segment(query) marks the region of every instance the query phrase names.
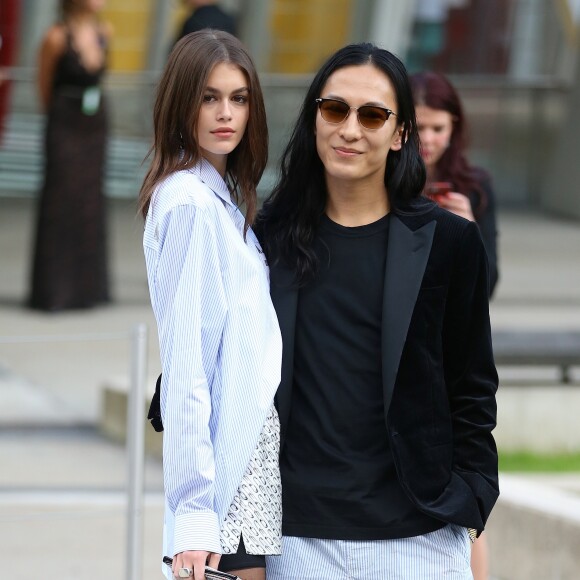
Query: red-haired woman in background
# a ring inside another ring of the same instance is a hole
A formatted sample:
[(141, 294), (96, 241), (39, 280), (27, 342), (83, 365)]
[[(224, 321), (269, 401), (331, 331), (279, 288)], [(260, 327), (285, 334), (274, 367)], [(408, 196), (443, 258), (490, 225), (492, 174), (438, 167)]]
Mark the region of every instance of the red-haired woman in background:
[(488, 256), (490, 281), (489, 290), (491, 296), (498, 280), (497, 237), (495, 206), (495, 198), (489, 175), (483, 169), (470, 165), (466, 157), (465, 118), (459, 96), (447, 78), (440, 74), (432, 72), (423, 72), (411, 75), (411, 84), (414, 96), (418, 128), (421, 142), (421, 153), (427, 169), (427, 179), (425, 193), (436, 201), (442, 207), (452, 212), (478, 224)]

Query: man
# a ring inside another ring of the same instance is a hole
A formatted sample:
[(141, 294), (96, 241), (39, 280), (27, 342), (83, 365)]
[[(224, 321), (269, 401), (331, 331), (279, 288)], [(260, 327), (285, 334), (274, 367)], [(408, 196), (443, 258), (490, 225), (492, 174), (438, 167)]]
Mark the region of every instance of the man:
[(280, 182), (265, 203), (257, 228), (270, 265), (271, 292), (283, 336), (282, 380), (276, 397), (282, 432), (281, 466), (283, 505), (283, 556), (267, 558), (268, 580), (312, 580), (388, 578), (470, 580), (470, 539), (481, 532), (498, 495), (497, 452), (491, 432), (495, 425), (497, 376), (493, 360), (488, 308), (488, 272), (485, 251), (476, 225), (441, 209), (421, 196), (426, 172), (420, 157), (414, 108), (406, 71), (395, 56), (370, 44), (350, 45), (333, 54), (315, 77), (307, 93), (293, 134), (283, 157)]

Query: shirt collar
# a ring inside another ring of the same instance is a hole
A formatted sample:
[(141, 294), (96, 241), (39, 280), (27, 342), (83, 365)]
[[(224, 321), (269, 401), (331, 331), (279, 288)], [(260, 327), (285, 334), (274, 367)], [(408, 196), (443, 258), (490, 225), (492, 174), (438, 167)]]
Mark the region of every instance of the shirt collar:
[(212, 164), (204, 158), (203, 158), (190, 170), (196, 175), (225, 202), (235, 208), (236, 204), (232, 201), (231, 196), (226, 183), (222, 177)]

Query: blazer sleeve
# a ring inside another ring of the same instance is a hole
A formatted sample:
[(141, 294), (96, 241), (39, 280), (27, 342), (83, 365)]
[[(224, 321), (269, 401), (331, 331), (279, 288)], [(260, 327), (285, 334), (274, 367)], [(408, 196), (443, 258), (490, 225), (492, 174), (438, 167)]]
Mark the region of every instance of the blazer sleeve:
[(453, 471), (466, 482), (472, 491), (481, 515), (481, 519), (484, 524), (499, 494), (497, 452), (492, 432), (496, 424), (496, 393), (498, 386), (498, 379), (493, 357), (488, 302), (488, 270), (486, 254), (478, 228), (473, 222), (468, 222), (454, 260), (454, 268), (448, 295), (444, 324), (443, 350), (445, 375), (453, 428)]
[(211, 402), (211, 379), (216, 369), (226, 309), (226, 301), (220, 268), (218, 246), (214, 228), (205, 208), (185, 205), (173, 209), (165, 215), (159, 225), (160, 247), (156, 277), (157, 293), (163, 303), (162, 314), (158, 322), (163, 375), (161, 394), (161, 410), (164, 428), (163, 453), (164, 482), (167, 501), (175, 516), (174, 541), (174, 553), (190, 550), (204, 550), (221, 553), (218, 517), (214, 509), (214, 482), (215, 472), (212, 440), (210, 428)]

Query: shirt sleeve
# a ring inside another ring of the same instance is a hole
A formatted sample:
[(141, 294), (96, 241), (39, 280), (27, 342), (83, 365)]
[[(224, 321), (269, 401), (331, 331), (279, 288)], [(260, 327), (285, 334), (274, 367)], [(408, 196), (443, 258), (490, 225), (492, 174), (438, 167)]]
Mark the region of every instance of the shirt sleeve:
[(211, 408), (211, 383), (215, 372), (226, 309), (226, 302), (221, 273), (218, 246), (215, 229), (207, 209), (186, 205), (172, 209), (159, 223), (159, 254), (155, 280), (159, 306), (158, 325), (163, 373), (161, 395), (161, 410), (164, 427), (163, 458), (165, 491), (169, 507), (175, 513), (174, 553), (191, 550), (221, 551), (218, 518), (214, 508), (214, 486), (215, 468), (210, 424)]

